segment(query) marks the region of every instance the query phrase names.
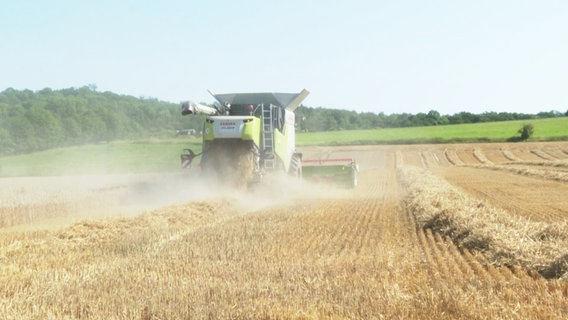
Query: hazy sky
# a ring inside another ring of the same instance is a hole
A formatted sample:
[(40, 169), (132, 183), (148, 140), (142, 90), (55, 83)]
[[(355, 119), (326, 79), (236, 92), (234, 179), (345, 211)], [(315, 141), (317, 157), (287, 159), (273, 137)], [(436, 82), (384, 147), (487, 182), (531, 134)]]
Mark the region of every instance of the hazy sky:
[(312, 92), (304, 102), (306, 106), (389, 113), (438, 111), (442, 113), (500, 111), (532, 113), (554, 110), (565, 112), (568, 108), (568, 1), (479, 0), (473, 1), (384, 1), (380, 0), (350, 1), (263, 1), (245, 0), (233, 1), (65, 0), (2, 1), (0, 8), (0, 92), (7, 88), (40, 90), (46, 87), (57, 89), (96, 84), (99, 90), (176, 102), (187, 100), (214, 102), (207, 89), (217, 93), (270, 91), (275, 92), (298, 92), (305, 88)]

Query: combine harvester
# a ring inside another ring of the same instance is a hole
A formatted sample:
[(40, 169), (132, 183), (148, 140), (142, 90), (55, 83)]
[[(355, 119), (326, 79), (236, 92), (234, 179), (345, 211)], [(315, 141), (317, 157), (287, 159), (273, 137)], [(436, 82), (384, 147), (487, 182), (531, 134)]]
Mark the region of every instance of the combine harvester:
[(248, 93), (212, 94), (218, 103), (213, 107), (206, 106), (188, 101), (181, 104), (182, 115), (206, 115), (203, 130), (202, 152), (196, 153), (190, 149), (185, 149), (185, 153), (181, 155), (182, 168), (190, 168), (195, 157), (201, 156), (200, 167), (204, 176), (214, 179), (221, 183), (241, 187), (246, 187), (262, 181), (266, 175), (280, 172), (299, 179), (303, 176), (315, 182), (332, 183), (352, 187), (356, 186), (357, 167), (353, 159), (346, 164), (345, 159), (303, 160), (302, 154), (296, 151), (295, 138), (295, 110), (310, 92), (304, 89), (299, 93)]

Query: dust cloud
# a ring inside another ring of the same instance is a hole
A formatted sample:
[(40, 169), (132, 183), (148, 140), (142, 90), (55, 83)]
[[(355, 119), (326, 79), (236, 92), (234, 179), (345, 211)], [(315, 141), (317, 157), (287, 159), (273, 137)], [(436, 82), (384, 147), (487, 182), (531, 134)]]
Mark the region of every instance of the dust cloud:
[(346, 190), (332, 187), (328, 185), (316, 185), (282, 174), (273, 174), (265, 176), (262, 182), (256, 183), (246, 188), (237, 188), (231, 184), (224, 184), (216, 180), (209, 180), (204, 177), (169, 174), (134, 184), (123, 198), (122, 205), (144, 209), (150, 209), (169, 205), (189, 203), (196, 201), (224, 201), (230, 203), (238, 212), (245, 213), (268, 209), (272, 207), (293, 205), (303, 201), (318, 201), (326, 199), (346, 197)]
[[(315, 184), (281, 173), (268, 173), (264, 176), (263, 181), (247, 187), (229, 182), (235, 179), (239, 181), (250, 181), (247, 175), (233, 173), (238, 170), (233, 164), (240, 165), (240, 162), (251, 163), (251, 159), (245, 157), (235, 162), (234, 157), (229, 164), (222, 161), (212, 167), (210, 171), (216, 172), (221, 168), (227, 169), (215, 177), (204, 177), (197, 168), (164, 173), (128, 173), (120, 174), (104, 173), (94, 170), (89, 173), (72, 175), (0, 178), (0, 228), (15, 226), (28, 226), (40, 228), (45, 225), (64, 226), (84, 219), (118, 218), (128, 218), (172, 205), (189, 205), (193, 202), (201, 201), (226, 203), (236, 211), (245, 214), (277, 207), (288, 206), (292, 207), (305, 203), (311, 203), (353, 196), (353, 192), (327, 184)], [(326, 158), (330, 156), (344, 156), (354, 150), (342, 150), (337, 154), (325, 149), (312, 151), (311, 158)], [(226, 175), (227, 171), (234, 175)]]
[(128, 218), (172, 205), (189, 205), (193, 202), (202, 201), (227, 203), (236, 211), (244, 214), (276, 207), (289, 206), (328, 199), (344, 197), (350, 193), (343, 189), (336, 189), (328, 185), (316, 185), (282, 174), (267, 174), (262, 182), (254, 184), (246, 188), (237, 188), (232, 184), (224, 184), (217, 179), (208, 179), (191, 170), (178, 173), (128, 174), (110, 174), (67, 176), (0, 178), (0, 227), (5, 228), (10, 227), (42, 229), (48, 227), (61, 227), (83, 220), (109, 218)]

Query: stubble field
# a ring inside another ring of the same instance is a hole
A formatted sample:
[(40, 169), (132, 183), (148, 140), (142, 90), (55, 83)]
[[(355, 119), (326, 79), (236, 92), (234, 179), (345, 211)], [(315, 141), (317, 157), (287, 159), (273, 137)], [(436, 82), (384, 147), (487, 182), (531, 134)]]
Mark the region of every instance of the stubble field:
[(568, 314), (568, 197), (568, 143), (521, 143), (517, 144), (488, 144), (393, 146), (315, 147), (304, 148), (304, 158), (355, 158), (360, 166), (359, 187), (354, 190), (338, 190), (329, 186), (277, 180), (265, 187), (240, 193), (192, 180), (182, 174), (31, 178), (5, 178), (0, 180), (0, 317), (4, 319), (155, 319), (234, 318), (436, 319), (476, 318), (489, 319), (566, 318)]

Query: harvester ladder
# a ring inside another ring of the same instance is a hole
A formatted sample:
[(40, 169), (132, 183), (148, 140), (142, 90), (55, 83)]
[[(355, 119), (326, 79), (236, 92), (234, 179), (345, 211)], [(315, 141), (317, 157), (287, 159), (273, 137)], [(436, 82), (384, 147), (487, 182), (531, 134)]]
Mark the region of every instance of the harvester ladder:
[(262, 134), (263, 149), (265, 157), (264, 162), (264, 167), (267, 169), (274, 169), (275, 165), (274, 154), (274, 137), (273, 114), (273, 106), (270, 104), (267, 105), (263, 104), (262, 107), (262, 128), (263, 136)]

